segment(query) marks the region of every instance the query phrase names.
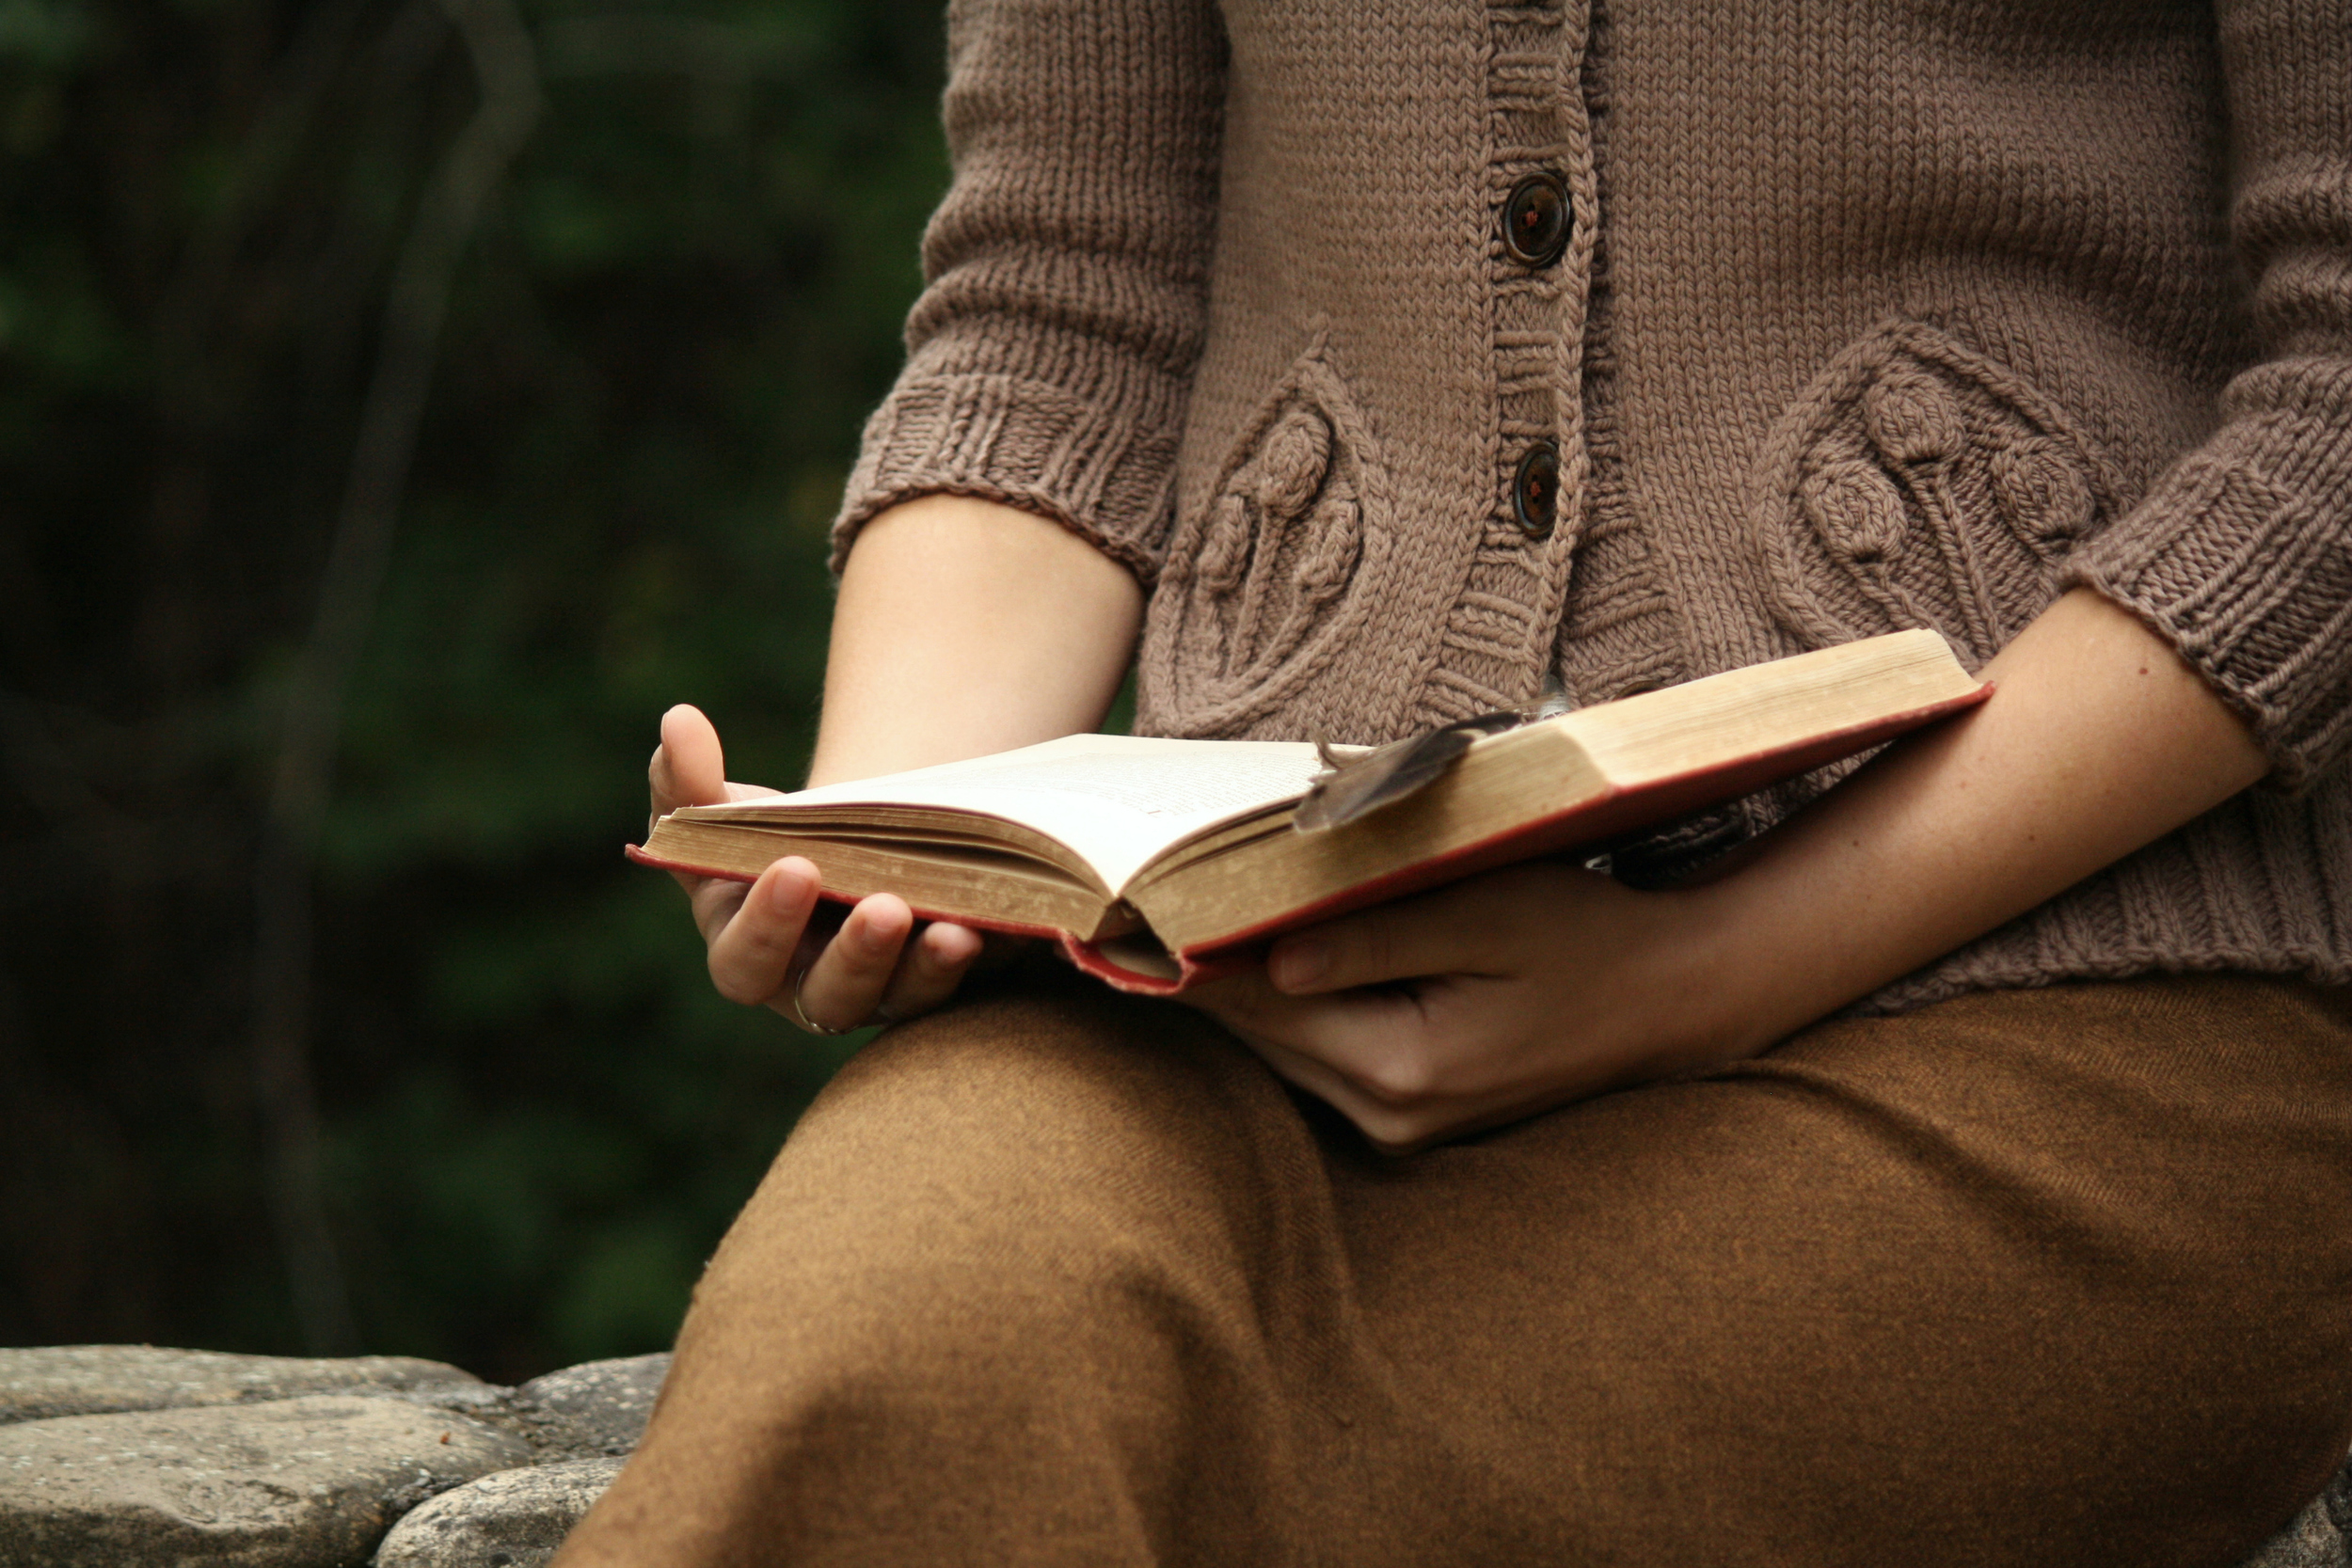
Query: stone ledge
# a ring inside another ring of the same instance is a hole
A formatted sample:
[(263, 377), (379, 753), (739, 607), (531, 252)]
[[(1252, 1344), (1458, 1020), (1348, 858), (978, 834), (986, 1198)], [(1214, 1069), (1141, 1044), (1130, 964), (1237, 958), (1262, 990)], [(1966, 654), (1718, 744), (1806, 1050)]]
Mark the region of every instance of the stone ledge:
[[(541, 1568), (608, 1484), (638, 1440), (669, 1366), (667, 1354), (582, 1364), (511, 1388), (487, 1384), (452, 1366), (394, 1356), (310, 1361), (127, 1345), (0, 1350), (0, 1568), (158, 1568), (198, 1563), (273, 1568)], [(2352, 1568), (2352, 1462), (2327, 1492), (2241, 1568)]]
[(641, 1434), (669, 1362), (667, 1354), (581, 1364), (511, 1388), (487, 1384), (452, 1366), (394, 1356), (323, 1360), (236, 1355), (148, 1346), (75, 1346), (0, 1350), (0, 1568), (135, 1568), (200, 1562), (252, 1568), (348, 1568), (375, 1555), (402, 1568), (528, 1568), (544, 1561), (607, 1484)]
[(69, 1416), (199, 1407), (280, 1400), (299, 1395), (360, 1390), (388, 1392), (488, 1388), (480, 1379), (451, 1365), (407, 1357), (370, 1356), (337, 1359), (309, 1359), (235, 1354), (135, 1344), (0, 1349), (0, 1424)]
[(384, 1539), (373, 1560), (375, 1568), (544, 1568), (574, 1526), (611, 1483), (625, 1461), (617, 1456), (566, 1461), (490, 1474), (426, 1502), (404, 1516)]
[(249, 1404), (59, 1417), (0, 1428), (0, 1564), (36, 1568), (203, 1561), (244, 1564), (345, 1564), (363, 1559), (396, 1519), (426, 1499), (488, 1474), (529, 1463), (532, 1451), (522, 1440), (461, 1418), (390, 1399), (327, 1393)]

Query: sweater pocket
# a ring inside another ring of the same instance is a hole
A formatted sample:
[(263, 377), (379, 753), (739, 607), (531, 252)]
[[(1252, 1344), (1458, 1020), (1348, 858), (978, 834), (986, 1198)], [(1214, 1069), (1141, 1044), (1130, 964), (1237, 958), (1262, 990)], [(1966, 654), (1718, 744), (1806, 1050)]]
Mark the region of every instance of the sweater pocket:
[(2055, 597), (2059, 569), (2073, 545), (2117, 515), (2118, 482), (2113, 468), (2056, 404), (2023, 378), (1938, 328), (1909, 320), (1888, 323), (1840, 354), (1782, 418), (1768, 444), (1752, 533), (1774, 617), (1807, 646), (1825, 646), (1891, 630), (1925, 627), (1944, 634), (1973, 666), (1986, 661)]
[(1242, 735), (1291, 706), (1307, 685), (1328, 674), (1343, 652), (1357, 641), (1378, 603), (1391, 555), (1393, 510), (1383, 470), (1361, 414), (1317, 340), (1288, 370), (1234, 441), (1205, 507), (1178, 526), (1153, 598), (1143, 668), (1147, 701), (1166, 733), (1212, 736)]

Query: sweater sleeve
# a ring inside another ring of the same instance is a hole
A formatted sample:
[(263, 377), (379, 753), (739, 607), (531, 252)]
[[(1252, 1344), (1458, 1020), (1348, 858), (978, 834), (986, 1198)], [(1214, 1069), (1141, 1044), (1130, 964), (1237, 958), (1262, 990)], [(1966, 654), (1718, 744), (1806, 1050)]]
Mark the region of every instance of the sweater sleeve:
[(950, 8), (945, 121), (955, 177), (924, 238), (926, 288), (908, 319), (908, 360), (892, 392), (871, 418), (833, 534), (836, 571), (862, 524), (885, 507), (925, 493), (957, 492), (1004, 502), (1060, 522), (1151, 582), (1171, 522), (1174, 459), (1189, 379), (1202, 344), (1224, 82), (1224, 38), (1212, 0), (955, 0)]
[(2220, 47), (2230, 93), (2233, 238), (2249, 279), (2250, 321), (2261, 358), (2227, 386), (2217, 432), (2167, 472), (2136, 509), (2081, 549), (2068, 576), (2128, 608), (2170, 641), (2246, 719), (2273, 762), (2276, 784), (2296, 788), (2341, 760), (2352, 739), (2352, 7), (2344, 0), (2220, 0)]

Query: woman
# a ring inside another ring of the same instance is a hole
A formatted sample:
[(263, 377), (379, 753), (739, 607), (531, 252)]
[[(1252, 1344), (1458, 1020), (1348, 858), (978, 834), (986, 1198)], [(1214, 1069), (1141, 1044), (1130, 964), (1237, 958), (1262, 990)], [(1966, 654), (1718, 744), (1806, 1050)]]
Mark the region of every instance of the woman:
[[(958, 990), (981, 943), (880, 895), (818, 935), (813, 866), (782, 860), (751, 888), (691, 887), (719, 989), (821, 1033), (899, 1020), (813, 1107), (703, 1280), (648, 1439), (564, 1561), (2233, 1562), (2317, 1493), (2352, 1441), (2352, 787), (2343, 769), (2352, 656), (2352, 15), (2333, 0), (2222, 0), (2215, 8), (1879, 3), (1525, 5), (971, 0), (951, 16), (951, 190), (931, 227), (905, 375), (870, 425), (838, 532), (842, 579), (814, 783), (891, 771), (1092, 727), (1138, 646), (1143, 731), (1377, 740), (1529, 696), (1550, 673), (1581, 703), (1901, 626), (1935, 626), (1999, 685), (1979, 714), (1900, 745), (1838, 785), (1778, 792), (1626, 849), (1616, 877), (1533, 863), (1300, 933), (1184, 1011), (1022, 969)], [(717, 736), (691, 708), (664, 718), (656, 808), (723, 798)]]

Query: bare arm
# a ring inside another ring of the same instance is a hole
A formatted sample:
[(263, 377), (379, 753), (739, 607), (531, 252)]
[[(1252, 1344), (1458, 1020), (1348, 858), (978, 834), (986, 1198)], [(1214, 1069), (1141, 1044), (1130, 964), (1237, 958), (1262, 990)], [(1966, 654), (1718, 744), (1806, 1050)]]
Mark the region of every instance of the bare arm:
[(987, 501), (941, 494), (903, 504), (875, 518), (862, 531), (845, 566), (833, 623), (822, 720), (810, 784), (824, 784), (974, 756), (1089, 730), (1102, 721), (1124, 676), (1140, 622), (1143, 595), (1132, 574), (1068, 531), (1045, 519)]
[(2171, 648), (2134, 618), (2092, 593), (2079, 590), (2058, 601), (1985, 670), (1999, 685), (1994, 698), (1973, 721), (1917, 737), (1767, 839), (1755, 863), (1693, 895), (1724, 933), (1788, 923), (1751, 961), (1767, 965), (1804, 954), (1809, 975), (1763, 970), (1758, 1016), (1728, 1037), (1733, 1044), (1757, 1049), (1800, 1023), (1879, 988), (2050, 897), (2256, 783), (2269, 768), (2243, 723)]
[[(2233, 711), (2147, 627), (2096, 594), (2078, 590), (2057, 602), (1987, 668), (1999, 689), (1976, 714), (1901, 744), (1759, 844), (1740, 867), (1701, 886), (1645, 894), (1564, 864), (1525, 865), (1331, 923), (1278, 943), (1265, 973), (1209, 989), (1201, 1002), (1249, 1038), (1281, 1072), (1343, 1109), (1379, 1144), (1403, 1148), (1627, 1083), (1752, 1053), (2028, 909), (2256, 782), (2268, 765)], [(1352, 990), (1380, 981), (1422, 977), (1410, 993)]]
[[(868, 522), (847, 561), (833, 625), (825, 699), (811, 783), (830, 783), (977, 755), (1092, 728), (1105, 712), (1125, 672), (1141, 615), (1142, 593), (1130, 573), (1064, 529), (1029, 514), (965, 497), (931, 496), (896, 507)], [(809, 861), (790, 856), (769, 866), (754, 885), (680, 876), (709, 949), (710, 973), (722, 994), (833, 1030), (857, 1026), (882, 1008), (898, 1018), (933, 1006), (949, 995), (981, 948), (977, 935), (962, 927), (936, 923), (911, 942), (914, 921), (904, 901), (887, 893), (863, 899), (830, 941), (811, 926), (819, 876)], [(683, 705), (667, 713), (650, 771), (654, 812), (729, 799), (720, 743), (707, 718)]]

